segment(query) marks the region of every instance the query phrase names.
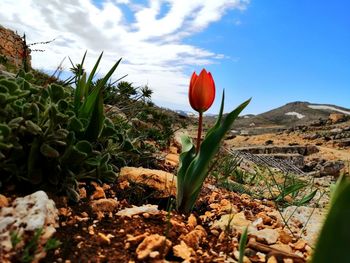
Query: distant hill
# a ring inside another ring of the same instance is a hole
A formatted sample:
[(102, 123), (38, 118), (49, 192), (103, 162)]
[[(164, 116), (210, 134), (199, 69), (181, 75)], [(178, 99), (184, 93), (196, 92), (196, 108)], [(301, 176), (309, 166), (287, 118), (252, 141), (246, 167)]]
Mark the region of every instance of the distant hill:
[[(316, 121), (323, 120), (327, 120), (331, 113), (341, 113), (350, 117), (350, 110), (339, 106), (328, 104), (320, 104), (296, 101), (298, 102), (292, 102), (272, 110), (256, 115), (251, 114), (240, 116), (234, 124), (233, 129), (241, 130), (244, 129), (275, 129), (275, 130), (288, 128), (300, 125), (309, 125)], [(215, 118), (211, 117), (206, 117), (209, 122), (213, 122)]]

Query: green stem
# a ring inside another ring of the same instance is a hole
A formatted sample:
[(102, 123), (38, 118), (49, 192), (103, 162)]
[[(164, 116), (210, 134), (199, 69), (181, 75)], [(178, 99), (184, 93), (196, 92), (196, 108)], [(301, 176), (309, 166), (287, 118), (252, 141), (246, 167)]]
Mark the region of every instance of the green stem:
[(197, 142), (196, 153), (200, 152), (199, 151), (200, 146), (201, 142), (202, 125), (203, 117), (203, 113), (201, 112), (199, 112), (198, 130), (197, 137)]

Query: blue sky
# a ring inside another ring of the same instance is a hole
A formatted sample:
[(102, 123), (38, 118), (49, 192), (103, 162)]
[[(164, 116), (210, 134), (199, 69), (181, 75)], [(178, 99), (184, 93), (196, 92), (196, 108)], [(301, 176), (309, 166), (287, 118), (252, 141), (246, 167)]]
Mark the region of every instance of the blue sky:
[[(34, 42), (56, 38), (56, 42), (44, 47), (45, 53), (33, 53), (33, 66), (48, 71), (55, 69), (63, 58), (69, 56), (75, 61), (79, 61), (84, 51), (88, 50), (88, 68), (92, 66), (99, 53), (104, 50), (105, 54), (100, 74), (104, 74), (116, 59), (124, 57), (115, 79), (124, 74), (128, 74), (127, 80), (139, 85), (148, 84), (154, 91), (153, 99), (158, 105), (175, 109), (191, 110), (187, 97), (189, 79), (194, 69), (198, 72), (204, 67), (213, 74), (217, 87), (217, 100), (208, 112), (217, 114), (222, 88), (226, 91), (226, 112), (250, 97), (254, 98), (244, 113), (260, 113), (293, 101), (304, 101), (334, 104), (350, 108), (350, 21), (348, 13), (350, 2), (345, 0), (326, 1), (314, 0), (191, 0), (157, 0), (147, 1), (115, 0), (103, 1), (75, 0), (49, 0), (45, 1), (23, 0), (2, 0), (1, 24), (20, 32), (26, 32), (29, 42)], [(65, 70), (69, 68), (68, 60), (66, 60)]]
[[(192, 37), (186, 41), (198, 44), (215, 52), (224, 54), (237, 60), (224, 59), (219, 63), (207, 67), (214, 75), (218, 88), (225, 88), (228, 94), (226, 103), (235, 105), (246, 98), (252, 96), (253, 100), (246, 111), (254, 113), (260, 113), (292, 101), (307, 101), (317, 103), (330, 103), (350, 108), (350, 19), (349, 15), (350, 1), (283, 0), (269, 0), (267, 1), (252, 1), (244, 12), (232, 11), (223, 17), (221, 21), (212, 25), (206, 30)], [(239, 20), (239, 25), (233, 25)]]

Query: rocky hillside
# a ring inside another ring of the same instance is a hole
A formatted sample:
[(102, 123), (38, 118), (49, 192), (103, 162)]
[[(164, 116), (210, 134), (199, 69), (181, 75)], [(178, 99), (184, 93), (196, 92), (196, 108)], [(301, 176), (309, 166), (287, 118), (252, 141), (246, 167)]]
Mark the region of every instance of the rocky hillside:
[(335, 123), (348, 120), (350, 119), (350, 109), (348, 109), (334, 105), (326, 104), (318, 104), (306, 102), (292, 102), (283, 106), (258, 115), (245, 115), (240, 117), (235, 123), (233, 128), (239, 130), (246, 129), (250, 130), (251, 129), (262, 132), (274, 130), (282, 130), (301, 125), (310, 125), (326, 123)]

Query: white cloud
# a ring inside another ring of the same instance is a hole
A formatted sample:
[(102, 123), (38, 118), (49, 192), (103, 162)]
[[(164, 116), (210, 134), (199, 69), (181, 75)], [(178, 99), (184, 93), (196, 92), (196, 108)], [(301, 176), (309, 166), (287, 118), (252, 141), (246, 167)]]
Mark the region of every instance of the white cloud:
[[(55, 69), (64, 57), (69, 56), (76, 62), (80, 61), (84, 52), (88, 49), (87, 69), (91, 68), (101, 50), (105, 52), (104, 58), (101, 64), (101, 73), (105, 73), (118, 58), (124, 58), (114, 78), (128, 73), (128, 80), (138, 85), (148, 84), (154, 91), (153, 99), (164, 105), (177, 103), (186, 107), (188, 103), (186, 94), (189, 80), (188, 69), (194, 66), (211, 64), (220, 59), (226, 58), (225, 54), (218, 54), (194, 45), (184, 44), (182, 40), (187, 37), (206, 28), (209, 24), (219, 20), (230, 9), (245, 10), (250, 0), (190, 0), (155, 0), (149, 1), (147, 6), (128, 0), (106, 0), (98, 7), (88, 0), (1, 0), (1, 8), (0, 19), (2, 25), (26, 34), (28, 43), (56, 39), (52, 44), (41, 47), (47, 51), (43, 53), (32, 53), (32, 63), (34, 67), (49, 70)], [(134, 21), (128, 22), (121, 6), (130, 8), (134, 14)], [(69, 68), (68, 59), (64, 67)], [(167, 12), (162, 12), (165, 4)]]

